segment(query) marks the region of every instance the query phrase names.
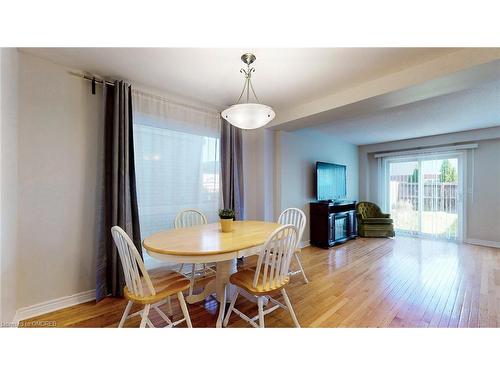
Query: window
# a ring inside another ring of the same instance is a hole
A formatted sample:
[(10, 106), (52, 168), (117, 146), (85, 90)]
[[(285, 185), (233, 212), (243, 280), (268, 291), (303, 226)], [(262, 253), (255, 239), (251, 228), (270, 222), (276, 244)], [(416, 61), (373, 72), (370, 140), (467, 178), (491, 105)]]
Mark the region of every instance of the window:
[[(153, 94), (135, 89), (132, 92), (134, 127), (134, 136), (135, 162), (141, 235), (143, 239), (155, 232), (173, 227), (175, 217), (180, 210), (191, 208), (198, 209), (205, 214), (209, 222), (215, 222), (222, 201), (220, 185), (220, 140), (221, 120), (218, 111), (181, 104)], [(151, 268), (161, 265), (144, 252), (144, 260), (147, 267)]]
[[(135, 159), (139, 214), (142, 238), (161, 230), (172, 228), (176, 214), (183, 209), (192, 208), (198, 209), (205, 213), (209, 222), (217, 221), (217, 212), (221, 204), (220, 179), (220, 151), (219, 138), (167, 129), (136, 122), (134, 128)], [(156, 266), (156, 262), (144, 253), (145, 264), (150, 268)]]

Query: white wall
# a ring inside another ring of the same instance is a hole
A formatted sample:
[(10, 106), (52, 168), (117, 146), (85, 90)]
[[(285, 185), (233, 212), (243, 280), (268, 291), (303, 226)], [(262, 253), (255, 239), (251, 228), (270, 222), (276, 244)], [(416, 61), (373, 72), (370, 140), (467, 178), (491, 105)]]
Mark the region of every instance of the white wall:
[(276, 150), (277, 163), (276, 174), (276, 213), (281, 212), (284, 208), (295, 207), (303, 209), (308, 218), (308, 223), (304, 232), (303, 241), (309, 240), (309, 203), (316, 200), (314, 186), (314, 171), (316, 161), (330, 162), (347, 166), (347, 199), (358, 200), (358, 147), (349, 143), (345, 143), (318, 131), (308, 129), (292, 132), (281, 131), (277, 133)]
[(18, 154), (19, 203), (18, 208), (18, 250), (20, 259), (17, 308), (25, 307), (56, 298), (67, 296), (95, 288), (95, 273), (97, 198), (101, 170), (102, 136), (100, 116), (102, 107), (100, 95), (91, 95), (88, 82), (67, 74), (68, 69), (25, 53), (19, 53), (19, 109)]
[(467, 239), (494, 242), (500, 244), (500, 132), (500, 126), (497, 127), (407, 140), (368, 145), (359, 147), (359, 158), (360, 172), (359, 189), (361, 199), (379, 203), (379, 185), (377, 161), (374, 157), (374, 153), (429, 147), (443, 146), (471, 142), (478, 143), (479, 147), (472, 151), (468, 151), (467, 160), (467, 179), (466, 183), (467, 209), (467, 224), (465, 236)]
[(0, 209), (1, 213), (0, 220), (1, 235), (0, 246), (0, 322), (12, 322), (17, 306), (17, 175), (17, 84), (18, 53), (16, 49), (3, 47), (0, 51), (0, 114), (0, 141), (0, 179), (1, 183), (0, 190)]

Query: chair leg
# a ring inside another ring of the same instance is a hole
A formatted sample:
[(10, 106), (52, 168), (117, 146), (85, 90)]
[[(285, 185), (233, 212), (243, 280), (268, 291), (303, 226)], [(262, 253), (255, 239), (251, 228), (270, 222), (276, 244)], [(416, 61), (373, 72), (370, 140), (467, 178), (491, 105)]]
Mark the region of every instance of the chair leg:
[(133, 302), (132, 301), (128, 301), (127, 305), (125, 309), (119, 324), (118, 327), (118, 328), (122, 328), (130, 312), (131, 308), (133, 304)]
[(301, 263), (300, 258), (297, 252), (294, 254), (299, 267), (303, 277), (306, 284), (310, 283), (309, 282), (304, 271), (303, 267)]
[(182, 292), (178, 292), (177, 294), (181, 308), (182, 311), (185, 319), (186, 319), (186, 323), (188, 327), (188, 328), (192, 328), (192, 324), (190, 318), (188, 309), (183, 296)]
[(193, 262), (192, 267), (190, 282), (189, 291), (188, 295), (191, 296), (193, 292), (194, 285), (195, 279), (195, 269), (196, 263), (195, 265)]
[(182, 269), (184, 268), (184, 263), (182, 263), (181, 262), (180, 267), (178, 271), (180, 273), (182, 273)]
[(257, 304), (258, 302), (258, 308), (259, 324), (260, 328), (265, 328), (264, 319), (263, 306), (264, 302), (264, 298), (262, 297), (258, 297)]
[(142, 317), (140, 325), (140, 328), (144, 328), (149, 319), (148, 318), (149, 313), (150, 309), (150, 304), (146, 304), (144, 308), (142, 313)]
[(229, 308), (229, 309), (223, 323), (223, 326), (226, 328), (229, 321), (230, 316), (234, 307), (239, 294), (239, 290), (237, 289), (233, 297), (232, 298)]
[(293, 321), (295, 325), (295, 327), (300, 328), (300, 325), (297, 319), (293, 309), (290, 301), (286, 292), (284, 288), (280, 290), (282, 294), (286, 305), (289, 311)]
[(173, 315), (173, 311), (171, 302), (171, 298), (169, 295), (167, 298), (167, 304), (168, 314), (172, 316)]

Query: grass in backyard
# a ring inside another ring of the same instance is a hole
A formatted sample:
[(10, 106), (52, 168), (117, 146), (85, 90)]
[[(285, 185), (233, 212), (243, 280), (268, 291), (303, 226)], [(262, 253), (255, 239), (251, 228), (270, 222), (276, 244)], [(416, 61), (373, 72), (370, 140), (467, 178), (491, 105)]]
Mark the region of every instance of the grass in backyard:
[[(456, 237), (457, 231), (458, 215), (455, 213), (450, 213), (439, 211), (424, 211), (422, 215), (422, 228), (421, 232), (425, 234), (429, 234), (451, 238)], [(419, 232), (419, 218), (418, 211), (412, 210), (396, 210), (391, 211), (391, 216), (394, 221), (395, 230)]]

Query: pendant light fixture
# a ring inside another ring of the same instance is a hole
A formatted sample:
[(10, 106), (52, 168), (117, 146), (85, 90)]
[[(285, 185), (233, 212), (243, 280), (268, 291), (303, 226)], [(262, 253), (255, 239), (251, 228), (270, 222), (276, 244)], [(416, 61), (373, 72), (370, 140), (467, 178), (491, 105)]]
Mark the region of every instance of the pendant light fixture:
[[(243, 68), (239, 71), (244, 74), (245, 78), (244, 86), (237, 103), (224, 110), (221, 115), (225, 119), (230, 123), (235, 126), (242, 129), (254, 129), (259, 128), (267, 124), (275, 117), (275, 113), (271, 107), (261, 104), (260, 103), (255, 93), (251, 80), (252, 73), (255, 72), (255, 68), (249, 66), (256, 60), (255, 54), (247, 53), (241, 56), (241, 60), (247, 65), (246, 69)], [(250, 102), (250, 90), (256, 102)], [(244, 95), (246, 95), (246, 103), (239, 103)]]

